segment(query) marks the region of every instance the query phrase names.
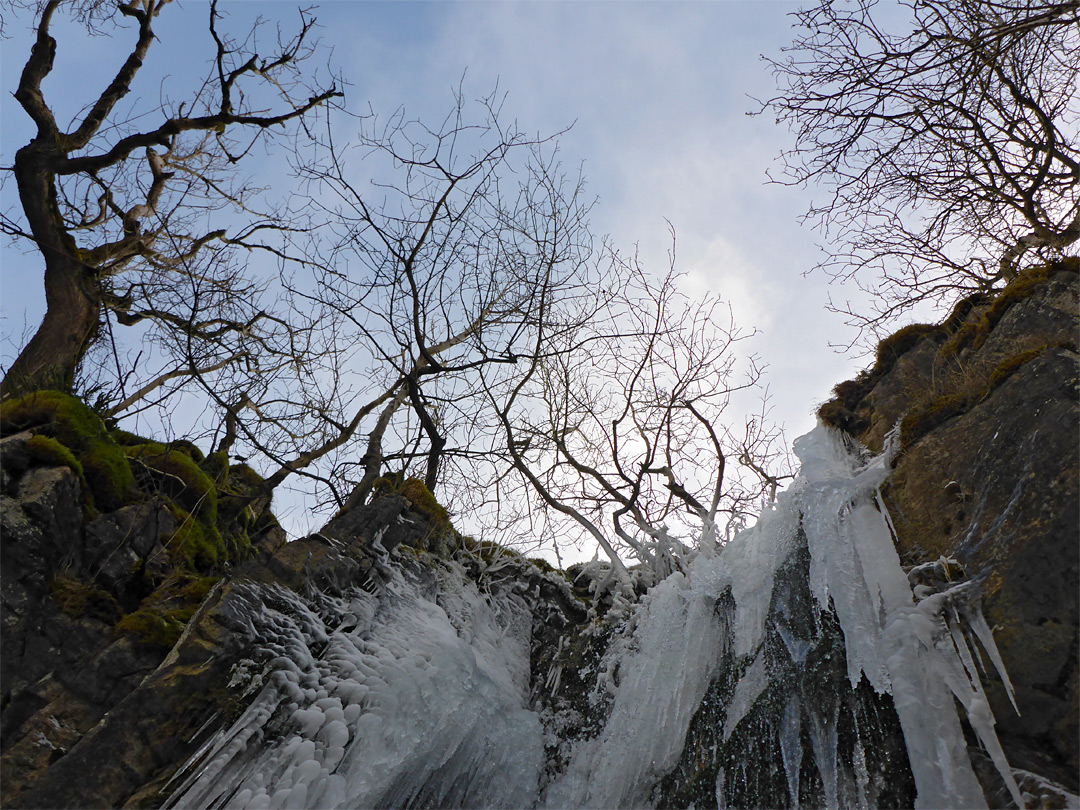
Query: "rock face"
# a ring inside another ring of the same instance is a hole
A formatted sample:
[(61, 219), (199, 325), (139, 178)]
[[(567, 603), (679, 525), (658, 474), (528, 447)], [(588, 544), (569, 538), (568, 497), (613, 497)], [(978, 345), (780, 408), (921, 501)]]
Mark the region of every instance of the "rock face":
[[(251, 474), (194, 451), (111, 434), (75, 405), (53, 396), (43, 405), (6, 408), (0, 450), (0, 623), (1, 804), (5, 807), (158, 807), (177, 787), (173, 777), (214, 729), (232, 723), (249, 702), (275, 651), (259, 648), (260, 620), (279, 609), (273, 594), (342, 594), (357, 587), (376, 595), (387, 585), (389, 566), (410, 566), (435, 583), (433, 562), (454, 567), (491, 594), (512, 594), (531, 614), (530, 702), (545, 729), (546, 765), (554, 773), (565, 768), (573, 742), (595, 735), (605, 709), (589, 701), (611, 633), (602, 616), (612, 600), (592, 602), (587, 583), (604, 572), (586, 565), (564, 573), (454, 532), (444, 511), (418, 481), (389, 481), (374, 502), (340, 515), (315, 535), (287, 544)], [(886, 492), (903, 562), (912, 566), (953, 556), (984, 592), (984, 609), (1016, 690), (1019, 717), (991, 673), (986, 677), (1001, 739), (1011, 763), (1078, 791), (1078, 532), (1077, 277), (1075, 260), (1024, 276), (993, 300), (967, 301), (941, 326), (909, 327), (882, 343), (876, 367), (837, 388), (837, 398), (821, 407), (821, 418), (877, 452), (898, 423), (901, 451)], [(721, 741), (709, 706), (737, 686), (734, 670), (715, 681), (687, 735), (682, 762), (656, 786), (662, 804), (706, 806), (714, 801), (717, 779), (756, 743), (741, 732)], [(808, 704), (828, 703), (821, 666), (795, 673), (748, 715), (753, 727), (783, 727), (792, 694)], [(848, 726), (892, 711), (867, 691), (837, 705), (840, 752), (852, 747)], [(874, 787), (877, 803), (908, 807), (912, 798), (902, 763), (885, 759)], [(827, 662), (842, 642), (840, 631), (818, 617), (808, 660)], [(771, 796), (781, 805), (790, 788), (773, 767), (749, 796)], [(880, 751), (899, 750), (894, 723), (884, 722)], [(813, 805), (829, 794), (822, 776), (802, 799)], [(794, 577), (785, 599), (792, 604), (808, 601)]]
[(874, 450), (880, 450), (887, 432), (899, 423), (902, 449), (885, 496), (894, 521), (902, 561), (912, 565), (946, 556), (958, 559), (968, 575), (981, 581), (986, 615), (1016, 691), (1019, 716), (1012, 708), (1000, 683), (989, 690), (999, 735), (1012, 766), (1045, 774), (1076, 791), (1080, 769), (1078, 754), (1078, 593), (1080, 578), (1078, 451), (1080, 444), (1077, 337), (1078, 319), (1077, 262), (1074, 258), (1020, 278), (994, 300), (972, 302), (943, 326), (909, 328), (881, 345), (877, 367), (836, 388), (837, 398), (822, 407), (821, 416)]
[[(259, 645), (266, 636), (260, 618), (289, 608), (274, 601), (281, 589), (334, 596), (356, 587), (379, 593), (391, 566), (413, 566), (434, 583), (436, 577), (414, 558), (443, 559), (492, 592), (518, 593), (533, 617), (530, 680), (544, 684), (562, 648), (555, 641), (587, 619), (587, 608), (562, 575), (536, 566), (510, 550), (457, 535), (429, 494), (416, 481), (332, 520), (320, 533), (287, 544), (275, 523), (253, 534), (246, 561), (198, 576), (172, 562), (149, 574), (178, 534), (170, 509), (153, 496), (88, 520), (77, 470), (36, 464), (25, 445), (30, 433), (18, 433), (3, 439), (3, 691), (3, 807), (158, 807), (176, 786), (169, 781), (213, 730), (239, 716), (276, 653)], [(569, 675), (562, 684), (547, 685), (565, 701), (579, 698), (583, 688)], [(155, 575), (156, 588), (136, 586)]]
[(3, 806), (54, 807), (115, 806), (138, 800), (139, 789), (186, 754), (185, 745), (200, 722), (223, 706), (222, 677), (228, 673), (228, 657), (243, 645), (243, 635), (225, 622), (230, 588), (220, 581), (240, 556), (265, 556), (285, 540), (268, 510), (269, 501), (248, 469), (230, 468), (187, 447), (163, 445), (111, 431), (79, 401), (51, 391), (3, 403), (0, 446), (0, 729)]

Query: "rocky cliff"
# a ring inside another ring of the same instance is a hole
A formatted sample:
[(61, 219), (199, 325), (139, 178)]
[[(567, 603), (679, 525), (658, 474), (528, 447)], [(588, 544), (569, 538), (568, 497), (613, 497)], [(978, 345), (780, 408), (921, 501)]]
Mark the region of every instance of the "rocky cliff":
[(903, 561), (911, 566), (945, 556), (957, 559), (969, 576), (981, 581), (985, 610), (1015, 689), (1019, 713), (1013, 710), (1000, 685), (991, 687), (991, 701), (1003, 744), (1014, 766), (1050, 775), (1076, 792), (1080, 775), (1078, 714), (1078, 599), (1080, 595), (1080, 522), (1078, 374), (1078, 261), (1074, 258), (1027, 272), (992, 299), (974, 298), (963, 302), (943, 324), (908, 326), (879, 345), (876, 364), (857, 378), (836, 386), (836, 398), (822, 406), (819, 417), (878, 452), (888, 432), (898, 426), (901, 448), (886, 493)]
[[(2, 804), (6, 807), (157, 807), (169, 795), (171, 777), (214, 729), (242, 712), (279, 651), (265, 647), (266, 626), (288, 592), (333, 597), (353, 587), (377, 594), (395, 567), (439, 591), (431, 573), (436, 560), (456, 567), (490, 592), (522, 593), (532, 616), (532, 678), (542, 684), (561, 645), (589, 616), (585, 593), (541, 561), (529, 562), (511, 550), (457, 534), (445, 512), (419, 480), (381, 480), (374, 502), (339, 516), (315, 535), (289, 543), (268, 510), (269, 499), (252, 470), (200, 452), (188, 443), (159, 444), (109, 428), (78, 400), (55, 392), (39, 392), (2, 405), (0, 565), (2, 569)], [(582, 690), (571, 673), (556, 692), (571, 696)]]
[[(243, 714), (285, 650), (264, 644), (296, 595), (330, 602), (361, 590), (376, 596), (401, 575), (436, 604), (444, 570), (479, 587), (491, 602), (532, 623), (512, 632), (528, 641), (530, 704), (544, 723), (547, 768), (562, 769), (573, 741), (595, 733), (599, 710), (588, 702), (610, 634), (604, 604), (590, 601), (591, 568), (560, 572), (495, 545), (460, 536), (421, 482), (384, 480), (373, 503), (338, 516), (316, 535), (286, 544), (254, 473), (182, 442), (160, 444), (112, 429), (78, 401), (55, 393), (41, 392), (2, 405), (0, 454), (2, 629), (2, 804), (6, 807), (160, 806), (177, 787), (176, 772), (215, 731)], [(881, 344), (875, 367), (836, 388), (837, 398), (822, 406), (820, 418), (877, 452), (893, 430), (902, 446), (885, 492), (903, 560), (909, 567), (953, 557), (938, 571), (980, 581), (988, 617), (1014, 685), (1020, 714), (1013, 712), (1002, 685), (988, 678), (998, 729), (1011, 762), (1077, 791), (1077, 637), (1078, 548), (1077, 263), (1073, 260), (1026, 274), (993, 299), (969, 299), (941, 325), (909, 327)], [(716, 802), (716, 725), (705, 700), (690, 729), (682, 760), (657, 789), (661, 804)], [(903, 806), (912, 799), (902, 763), (883, 762), (882, 773), (898, 773), (874, 787), (879, 803)], [(829, 670), (844, 640), (827, 621), (808, 656)], [(857, 726), (869, 714), (888, 716), (892, 708), (868, 692), (843, 704)], [(816, 701), (813, 672), (790, 677), (805, 701)], [(730, 672), (711, 685), (708, 696), (736, 688)], [(793, 579), (787, 602), (808, 601)], [(781, 802), (789, 790), (779, 776), (771, 790)], [(331, 605), (334, 622), (361, 621)], [(752, 744), (736, 733), (727, 747), (743, 749)], [(1032, 787), (1033, 801), (1056, 801)], [(305, 643), (324, 643), (314, 629)], [(711, 745), (714, 763), (700, 761)]]

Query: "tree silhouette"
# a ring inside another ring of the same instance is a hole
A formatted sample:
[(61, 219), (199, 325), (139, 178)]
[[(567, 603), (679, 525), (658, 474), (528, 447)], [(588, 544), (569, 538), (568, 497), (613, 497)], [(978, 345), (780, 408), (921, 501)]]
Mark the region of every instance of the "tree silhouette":
[(771, 60), (781, 90), (762, 106), (795, 131), (795, 146), (783, 155), (778, 183), (818, 183), (826, 195), (806, 214), (838, 248), (820, 266), (835, 279), (852, 280), (877, 297), (872, 313), (843, 310), (862, 328), (893, 320), (921, 300), (943, 302), (1011, 279), (1024, 265), (1058, 256), (1080, 238), (1080, 175), (1078, 85), (1080, 74), (1080, 3), (1024, 0), (915, 0), (895, 6), (871, 0), (842, 3), (825, 0), (796, 14), (801, 32), (782, 58)]

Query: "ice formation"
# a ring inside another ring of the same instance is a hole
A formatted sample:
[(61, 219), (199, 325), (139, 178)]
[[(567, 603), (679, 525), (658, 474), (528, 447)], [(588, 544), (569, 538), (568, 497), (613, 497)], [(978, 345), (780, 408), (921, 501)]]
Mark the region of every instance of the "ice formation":
[(308, 808), (430, 806), (527, 806), (533, 803), (543, 757), (540, 722), (527, 706), (530, 619), (525, 608), (512, 593), (496, 600), (449, 571), (439, 581), (395, 570), (379, 597), (357, 588), (336, 599), (321, 594), (308, 602), (280, 588), (251, 588), (253, 635), (275, 652), (259, 694), (233, 726), (218, 733), (202, 748), (168, 806), (200, 808)]
[[(984, 654), (1009, 684), (970, 582), (953, 583), (948, 560), (905, 573), (900, 565), (878, 489), (888, 474), (888, 457), (865, 460), (821, 426), (794, 444), (802, 464), (800, 477), (752, 527), (738, 534), (719, 555), (700, 555), (646, 593), (610, 645), (596, 685), (598, 732), (575, 742), (565, 767), (546, 766), (541, 715), (530, 707), (530, 607), (512, 589), (482, 593), (449, 563), (438, 574), (414, 565), (394, 569), (380, 594), (354, 588), (337, 597), (316, 593), (306, 600), (282, 589), (248, 585), (250, 632), (265, 649), (248, 708), (232, 725), (216, 732), (181, 772), (169, 806), (209, 808), (450, 807), (639, 807), (685, 795), (718, 806), (798, 806), (808, 801), (831, 807), (869, 807), (890, 789), (881, 775), (887, 771), (909, 778), (917, 807), (973, 807), (987, 804), (972, 768), (954, 701), (958, 701), (1018, 806), (1024, 802), (994, 733), (994, 721), (980, 681)], [(888, 732), (874, 727), (885, 716), (896, 718), (906, 752), (881, 752)], [(558, 689), (559, 671), (552, 669), (544, 688)]]

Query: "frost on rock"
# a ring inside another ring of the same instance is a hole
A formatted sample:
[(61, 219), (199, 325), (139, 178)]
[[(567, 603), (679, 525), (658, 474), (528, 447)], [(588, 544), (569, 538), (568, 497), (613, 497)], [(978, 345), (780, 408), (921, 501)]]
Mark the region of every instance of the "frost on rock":
[(863, 464), (836, 437), (821, 427), (794, 443), (802, 464), (802, 515), (811, 558), (811, 587), (819, 606), (832, 605), (845, 635), (848, 676), (853, 686), (863, 674), (878, 693), (891, 694), (901, 724), (918, 795), (917, 807), (983, 807), (987, 802), (973, 773), (958, 716), (953, 709), (955, 696), (1019, 806), (1024, 804), (997, 740), (993, 720), (972, 655), (976, 636), (1009, 686), (999, 656), (978, 607), (975, 583), (966, 583), (933, 593), (917, 586), (921, 600), (915, 603), (910, 583), (899, 563), (879, 489), (888, 474), (888, 453)]
[(276, 611), (262, 604), (260, 641), (264, 649), (274, 651), (262, 690), (238, 720), (212, 738), (185, 771), (186, 776), (167, 806), (201, 808), (312, 808), (424, 806), (529, 806), (534, 800), (543, 758), (542, 732), (537, 716), (527, 708), (530, 621), (526, 607), (513, 596), (487, 596), (450, 571), (436, 589), (421, 577), (394, 571), (380, 598), (355, 588), (339, 599), (318, 593), (310, 603), (279, 588), (260, 589), (260, 600), (272, 596), (282, 607)]
[(547, 793), (548, 806), (872, 807), (877, 806), (962, 807), (987, 805), (972, 768), (955, 703), (959, 703), (1018, 805), (1022, 800), (998, 743), (980, 679), (981, 648), (1007, 684), (993, 640), (979, 611), (975, 583), (944, 582), (913, 587), (899, 562), (879, 490), (889, 471), (889, 457), (861, 458), (821, 426), (795, 443), (803, 466), (799, 479), (750, 530), (743, 531), (716, 557), (701, 556), (647, 595), (633, 615), (633, 644), (612, 645), (607, 670), (624, 673), (616, 688), (608, 724), (595, 738), (577, 744), (567, 773)]

